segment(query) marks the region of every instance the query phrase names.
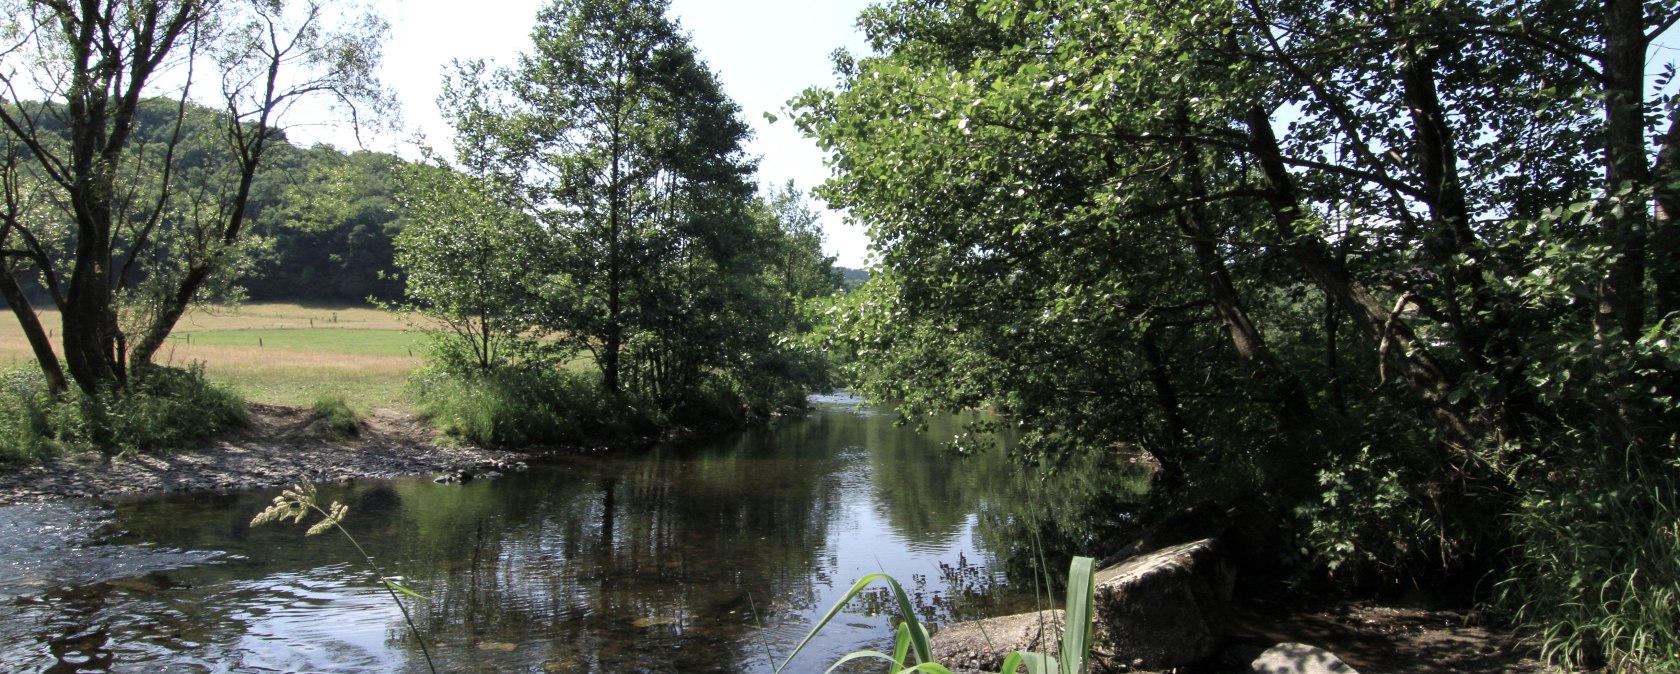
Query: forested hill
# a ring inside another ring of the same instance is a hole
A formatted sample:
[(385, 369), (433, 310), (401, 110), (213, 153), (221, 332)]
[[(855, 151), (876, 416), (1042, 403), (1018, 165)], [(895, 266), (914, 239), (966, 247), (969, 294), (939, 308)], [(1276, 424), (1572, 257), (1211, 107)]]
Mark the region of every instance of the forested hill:
[[(236, 284), (245, 289), (248, 299), (263, 301), (358, 302), (398, 299), (403, 284), (393, 262), (392, 239), (403, 225), (393, 200), (395, 171), (406, 161), (391, 154), (362, 151), (346, 153), (326, 145), (303, 147), (289, 143), (281, 133), (255, 177), (247, 207), (245, 255)], [(178, 208), (215, 206), (220, 203), (209, 187), (229, 170), (217, 157), (226, 141), (218, 112), (189, 103), (179, 131), (182, 140), (171, 155), (168, 151), (180, 103), (174, 100), (156, 99), (142, 102), (133, 130), (147, 170), (123, 175), (121, 179), (141, 186), (162, 179), (159, 168), (168, 160), (172, 190), (180, 199)], [(33, 302), (48, 303), (47, 293), (27, 274), (18, 278)], [(59, 135), (54, 114), (33, 114), (49, 135)]]
[[(329, 145), (306, 147), (292, 144), (282, 136), (256, 176), (248, 206), (247, 255), (236, 283), (250, 301), (355, 302), (400, 300), (403, 289), (402, 273), (394, 262), (393, 240), (407, 223), (396, 203), (397, 177), (408, 161), (388, 153), (364, 151), (343, 152)], [(183, 149), (173, 158), (178, 185), (191, 184), (196, 173), (211, 169), (208, 149), (220, 141), (221, 128), (213, 122), (218, 112), (189, 103), (183, 127)], [(156, 99), (144, 102), (134, 131), (161, 164), (180, 101)], [(841, 269), (848, 289), (859, 286), (870, 277), (865, 269)], [(21, 279), (33, 302), (48, 303), (46, 293), (28, 279)]]
[(870, 279), (871, 273), (866, 269), (861, 269), (842, 267), (836, 267), (835, 269), (841, 276), (844, 288), (848, 290), (854, 289), (860, 287)]
[(361, 151), (346, 154), (324, 144), (305, 149), (289, 145), (277, 154), (275, 163), (259, 176), (255, 195), (249, 207), (254, 226), (251, 232), (262, 239), (241, 282), (252, 300), (265, 301), (285, 300), (335, 302), (390, 301), (401, 296), (402, 282), (393, 262), (392, 239), (404, 224), (395, 205), (393, 173), (404, 160), (389, 154)]

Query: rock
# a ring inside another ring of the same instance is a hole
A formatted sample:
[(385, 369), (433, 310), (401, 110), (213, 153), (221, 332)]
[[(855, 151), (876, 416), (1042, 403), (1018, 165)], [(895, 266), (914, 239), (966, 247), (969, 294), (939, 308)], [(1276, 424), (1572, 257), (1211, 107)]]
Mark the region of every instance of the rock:
[(1321, 648), (1299, 643), (1281, 643), (1267, 650), (1251, 663), (1251, 671), (1255, 674), (1359, 674), (1356, 670), (1346, 664), (1334, 654)]
[(477, 474), (473, 479), (486, 480), (493, 480), (502, 477), (502, 473), (492, 470)]
[(1236, 575), (1216, 540), (1210, 538), (1165, 548), (1138, 556), (1098, 572), (1095, 579), (1096, 640), (1100, 648), (1139, 668), (1165, 669), (1195, 663), (1213, 655), (1223, 634)]
[(1008, 654), (1020, 650), (1057, 654), (1060, 642), (1064, 611), (1056, 610), (956, 623), (944, 627), (931, 637), (931, 646), (935, 661), (953, 670), (976, 670), (997, 672)]
[(441, 473), (434, 477), (433, 482), (440, 484), (462, 484), (468, 482), (474, 479), (474, 475), (469, 471), (457, 469)]

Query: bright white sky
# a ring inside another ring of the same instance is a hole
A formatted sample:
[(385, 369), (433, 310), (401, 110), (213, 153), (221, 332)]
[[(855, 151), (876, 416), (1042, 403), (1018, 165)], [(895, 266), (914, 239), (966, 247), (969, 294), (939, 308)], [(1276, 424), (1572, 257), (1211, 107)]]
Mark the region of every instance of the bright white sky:
[[(815, 142), (802, 137), (783, 111), (786, 101), (807, 87), (834, 83), (830, 53), (843, 47), (860, 56), (867, 51), (863, 36), (855, 27), (856, 17), (867, 4), (866, 0), (672, 0), (671, 12), (690, 35), (701, 56), (719, 76), (726, 92), (739, 104), (756, 137), (747, 145), (747, 153), (761, 157), (759, 181), (779, 185), (791, 179), (806, 194), (829, 175)], [(428, 144), (448, 153), (451, 134), (435, 108), (444, 71), (450, 60), (482, 58), (501, 65), (513, 65), (516, 54), (529, 49), (529, 32), (538, 10), (548, 0), (372, 0), (392, 26), (385, 46), (381, 78), (398, 95), (406, 134), (364, 140), (366, 148), (416, 156), (410, 137), (422, 133)], [(845, 224), (841, 215), (814, 203), (822, 211), (827, 250), (841, 266), (864, 267), (868, 241), (861, 227)], [(347, 150), (355, 145), (347, 130), (304, 125), (289, 131), (295, 141), (329, 142)], [(771, 125), (762, 113), (775, 112), (782, 120)]]

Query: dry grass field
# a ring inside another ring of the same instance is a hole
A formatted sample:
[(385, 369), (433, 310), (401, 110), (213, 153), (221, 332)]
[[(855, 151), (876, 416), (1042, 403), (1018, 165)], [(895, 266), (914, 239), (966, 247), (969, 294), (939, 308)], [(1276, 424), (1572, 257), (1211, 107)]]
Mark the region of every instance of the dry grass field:
[[(409, 373), (419, 365), (424, 334), (404, 317), (368, 307), (334, 307), (287, 304), (248, 304), (236, 308), (198, 311), (183, 318), (156, 361), (179, 366), (202, 361), (209, 379), (229, 386), (249, 401), (306, 406), (325, 396), (342, 395), (359, 411), (402, 405), (402, 386)], [(32, 356), (16, 322), (9, 314), (0, 318), (0, 365), (30, 362)], [(43, 311), (42, 319), (57, 343), (58, 314)]]

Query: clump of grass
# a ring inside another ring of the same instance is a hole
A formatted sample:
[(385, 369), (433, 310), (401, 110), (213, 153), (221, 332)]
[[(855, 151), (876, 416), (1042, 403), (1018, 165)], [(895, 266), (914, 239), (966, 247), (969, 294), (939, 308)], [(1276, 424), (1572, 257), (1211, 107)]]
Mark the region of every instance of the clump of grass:
[(442, 432), (455, 439), (486, 447), (581, 443), (614, 440), (652, 431), (655, 423), (622, 398), (602, 393), (590, 374), (566, 370), (507, 368), (484, 373), (452, 373), (439, 370), (423, 370), (410, 379), (410, 393), (418, 410)]
[(333, 437), (339, 440), (345, 440), (360, 435), (360, 416), (352, 409), (344, 396), (340, 394), (332, 394), (317, 399), (312, 406), (312, 412), (316, 418), (324, 420)]
[(1601, 459), (1598, 466), (1525, 496), (1511, 520), (1517, 544), (1511, 551), (1515, 564), (1511, 574), (1500, 586), (1500, 603), (1512, 611), (1521, 634), (1534, 642), (1547, 662), (1567, 667), (1615, 672), (1680, 673), (1680, 483), (1680, 461), (1643, 469), (1616, 467)]
[[(853, 660), (878, 660), (886, 663), (890, 673), (927, 672), (933, 674), (951, 674), (951, 670), (934, 659), (929, 634), (917, 620), (912, 600), (896, 580), (887, 574), (872, 574), (862, 578), (823, 616), (776, 670), (782, 672), (811, 640), (838, 615), (847, 603), (876, 581), (884, 581), (890, 589), (900, 613), (892, 654), (869, 650), (856, 651), (840, 657), (827, 671), (833, 671)], [(1060, 660), (1048, 653), (1017, 651), (1006, 656), (999, 674), (1014, 674), (1024, 665), (1030, 674), (1073, 674), (1088, 671), (1093, 640), (1095, 563), (1090, 557), (1075, 557), (1070, 564), (1067, 587), (1064, 628), (1059, 650)]]
[(429, 670), (435, 673), (436, 669), (424, 640), (398, 593), (422, 600), (426, 598), (401, 584), (394, 578), (385, 574), (374, 560), (351, 534), (341, 525), (348, 512), (348, 507), (336, 501), (324, 508), (319, 504), (317, 490), (313, 484), (303, 481), (274, 498), (272, 504), (253, 518), (249, 526), (255, 527), (266, 523), (290, 519), (297, 524), (314, 512), (323, 518), (306, 530), (305, 535), (311, 536), (336, 528), (352, 544), (377, 577), (401, 612), (412, 635), (420, 646)]
[(53, 403), (46, 389), (45, 380), (37, 368), (18, 367), (0, 371), (0, 462), (17, 463), (38, 463), (52, 452), (53, 440), (49, 419)]
[(44, 378), (30, 367), (6, 372), (0, 391), (0, 454), (11, 460), (38, 461), (57, 451), (95, 450), (107, 453), (165, 453), (190, 448), (221, 430), (243, 424), (247, 418), (244, 404), (237, 396), (205, 380), (201, 364), (186, 368), (148, 367), (134, 371), (128, 391), (109, 391), (89, 396), (76, 389), (55, 398), (47, 391)]

